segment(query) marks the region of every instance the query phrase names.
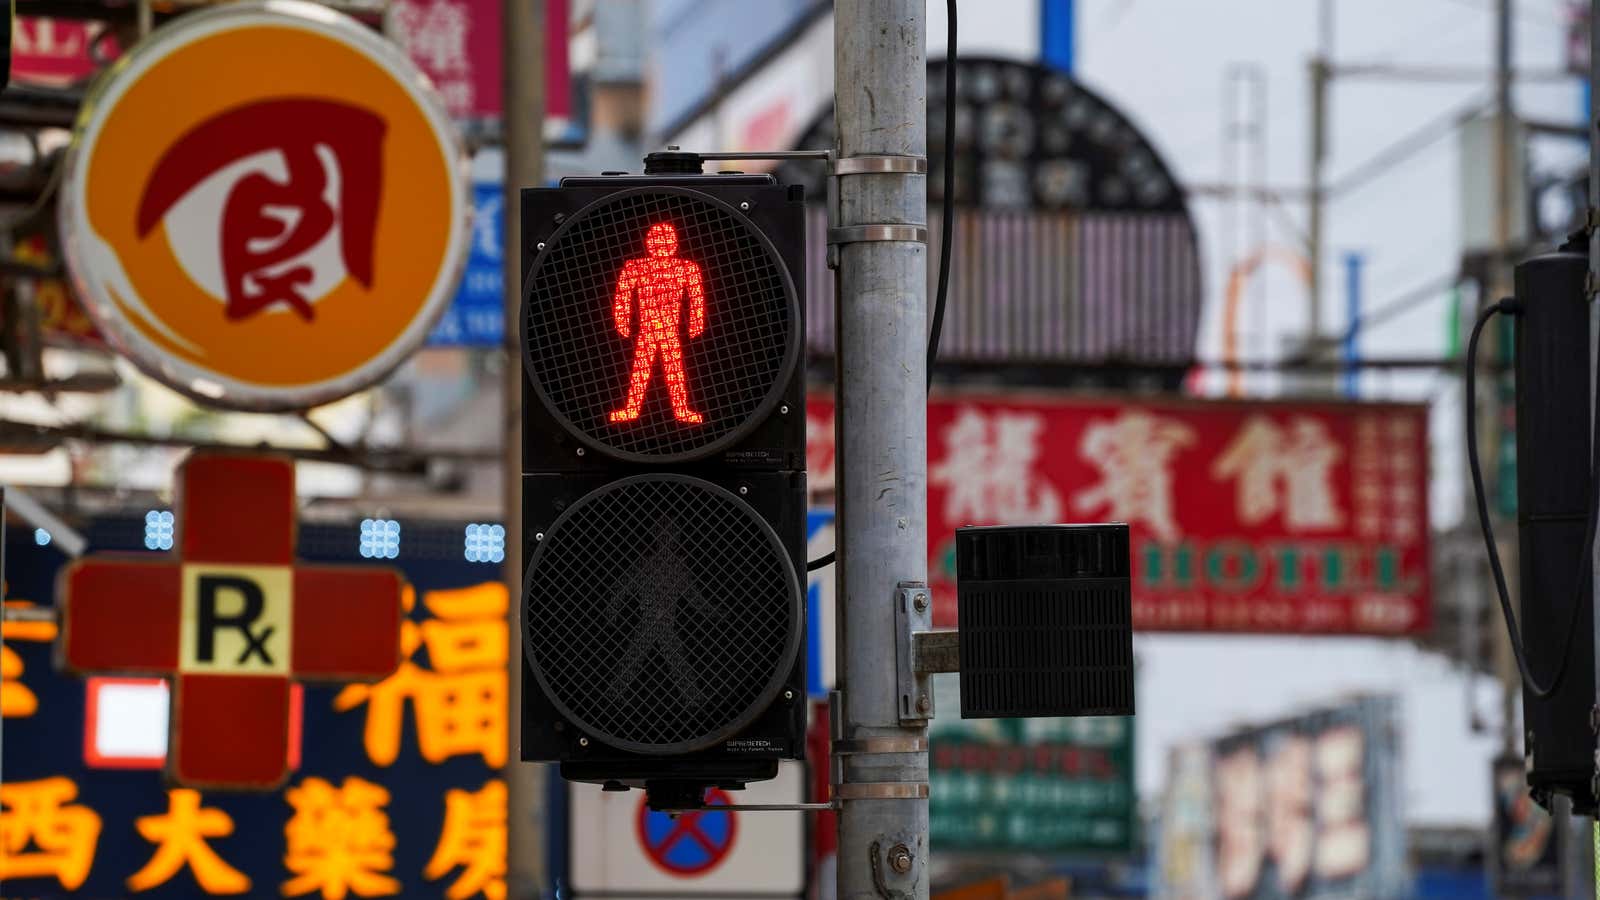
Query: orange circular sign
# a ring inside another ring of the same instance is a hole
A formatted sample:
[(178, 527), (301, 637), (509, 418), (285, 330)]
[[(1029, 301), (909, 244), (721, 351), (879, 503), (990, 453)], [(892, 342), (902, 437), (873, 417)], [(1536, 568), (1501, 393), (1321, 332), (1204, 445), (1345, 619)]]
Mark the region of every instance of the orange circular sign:
[(143, 369), (179, 390), (208, 403), (245, 409), (290, 409), (320, 405), (371, 385), (416, 349), (452, 295), (469, 238), (465, 157), (457, 134), (427, 82), (398, 49), (351, 18), (300, 0), (264, 0), (195, 13), (161, 29), (118, 62), (83, 109), (62, 185), (59, 216), (68, 269), (98, 326)]

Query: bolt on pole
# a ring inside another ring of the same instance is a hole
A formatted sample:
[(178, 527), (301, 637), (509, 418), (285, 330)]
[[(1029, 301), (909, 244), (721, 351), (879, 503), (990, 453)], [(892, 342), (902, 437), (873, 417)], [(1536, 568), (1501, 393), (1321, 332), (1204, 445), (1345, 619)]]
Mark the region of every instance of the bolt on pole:
[[(837, 896), (841, 900), (889, 897), (925, 900), (929, 890), (926, 726), (902, 726), (896, 679), (896, 603), (901, 584), (926, 582), (926, 341), (928, 250), (925, 241), (905, 240), (906, 228), (850, 229), (854, 226), (927, 226), (926, 175), (886, 171), (838, 178), (839, 226), (870, 238), (840, 245), (838, 259), (838, 370), (840, 677), (842, 703), (835, 739), (880, 750), (835, 756), (839, 798)], [(926, 156), (926, 29), (924, 0), (840, 0), (835, 4), (836, 116), (840, 162), (861, 155)], [(916, 747), (908, 753), (882, 749)]]

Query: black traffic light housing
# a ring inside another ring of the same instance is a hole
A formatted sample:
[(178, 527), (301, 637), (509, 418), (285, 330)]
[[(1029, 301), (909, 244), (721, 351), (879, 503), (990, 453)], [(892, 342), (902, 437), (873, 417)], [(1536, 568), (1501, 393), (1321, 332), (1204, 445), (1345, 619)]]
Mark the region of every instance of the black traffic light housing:
[(557, 188), (523, 190), (523, 511), (526, 536), (523, 614), (524, 658), (521, 736), (523, 760), (557, 762), (567, 779), (649, 790), (652, 806), (694, 806), (707, 786), (730, 788), (776, 776), (779, 759), (803, 757), (805, 726), (805, 537), (803, 317), (805, 265), (804, 192), (765, 175), (683, 174), (565, 178)]
[(1555, 688), (1544, 697), (1524, 683), (1524, 732), (1528, 783), (1535, 799), (1548, 808), (1553, 792), (1571, 796), (1575, 815), (1592, 815), (1597, 804), (1594, 790), (1596, 735), (1591, 719), (1595, 701), (1592, 567), (1585, 562), (1585, 540), (1595, 488), (1591, 479), (1589, 303), (1584, 289), (1589, 260), (1574, 246), (1538, 256), (1515, 267), (1516, 422), (1520, 624), (1523, 654), (1534, 677)]

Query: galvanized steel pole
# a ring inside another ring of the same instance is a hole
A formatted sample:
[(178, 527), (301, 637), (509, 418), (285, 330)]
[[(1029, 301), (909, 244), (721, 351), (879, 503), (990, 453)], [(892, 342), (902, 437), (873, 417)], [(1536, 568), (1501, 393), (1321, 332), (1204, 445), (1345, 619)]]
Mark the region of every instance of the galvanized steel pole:
[(520, 762), (521, 675), (523, 669), (521, 630), (523, 535), (521, 498), (522, 478), (521, 404), (522, 368), (518, 325), (521, 295), (520, 189), (542, 186), (544, 174), (543, 128), (545, 115), (545, 0), (502, 0), (504, 182), (503, 187), (503, 260), (505, 317), (503, 377), (505, 405), (503, 427), (503, 520), (506, 536), (504, 576), (509, 593), (508, 724), (507, 789), (507, 895), (512, 900), (533, 900), (545, 892), (544, 827), (546, 809), (544, 800), (545, 768)]
[[(849, 741), (859, 752), (835, 756), (839, 786), (837, 897), (841, 900), (925, 899), (929, 891), (926, 727), (902, 726), (897, 693), (895, 606), (899, 584), (926, 581), (926, 358), (927, 242), (905, 239), (904, 228), (851, 229), (856, 241), (839, 245), (838, 276), (839, 618), (839, 678), (843, 700), (835, 740)], [(926, 156), (926, 30), (924, 0), (837, 0), (835, 5), (836, 115), (840, 161), (865, 155)], [(839, 177), (839, 226), (926, 225), (926, 174), (880, 172)], [(919, 745), (911, 753), (883, 749)]]

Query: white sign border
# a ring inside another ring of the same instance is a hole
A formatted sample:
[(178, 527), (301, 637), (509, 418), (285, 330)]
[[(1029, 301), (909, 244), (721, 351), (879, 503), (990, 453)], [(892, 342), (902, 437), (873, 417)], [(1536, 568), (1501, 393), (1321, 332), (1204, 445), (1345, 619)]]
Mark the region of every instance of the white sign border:
[[(181, 20), (160, 28), (101, 74), (84, 103), (65, 160), (58, 206), (59, 238), (69, 278), (97, 326), (112, 344), (147, 374), (200, 403), (245, 411), (270, 412), (312, 408), (346, 397), (381, 381), (421, 345), (449, 304), (466, 263), (472, 209), (469, 182), (470, 159), (463, 140), (426, 76), (391, 42), (346, 15), (305, 0), (246, 0), (185, 15)], [(423, 307), (403, 333), (380, 353), (349, 372), (320, 382), (294, 386), (268, 386), (231, 379), (169, 354), (129, 322), (105, 288), (106, 273), (93, 273), (86, 244), (98, 242), (87, 215), (86, 170), (102, 128), (119, 101), (142, 74), (182, 47), (224, 31), (259, 25), (294, 28), (328, 37), (354, 48), (391, 74), (418, 106), (431, 127), (450, 176), (451, 205), (455, 210), (444, 258)]]

